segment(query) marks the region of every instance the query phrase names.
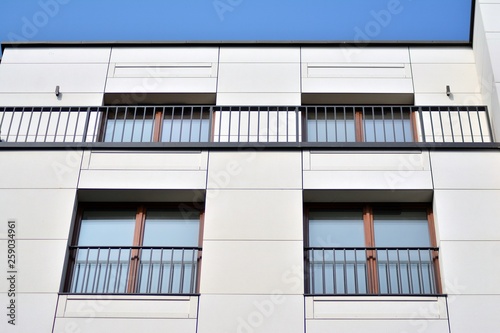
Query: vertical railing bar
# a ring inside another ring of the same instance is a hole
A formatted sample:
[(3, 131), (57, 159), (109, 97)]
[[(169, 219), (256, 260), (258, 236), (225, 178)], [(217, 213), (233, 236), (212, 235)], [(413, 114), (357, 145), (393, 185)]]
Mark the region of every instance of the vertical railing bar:
[(448, 114), (450, 127), (452, 139), (453, 144), (455, 142), (454, 135), (453, 125), (452, 121), (451, 112), (450, 108), (448, 108)]
[[(400, 112), (401, 119), (401, 123), (403, 130), (403, 142), (413, 142), (411, 141), (407, 141), (406, 138), (405, 121), (405, 115), (404, 108), (402, 107), (399, 108)], [(410, 128), (411, 126), (411, 110), (408, 114), (409, 116), (408, 120), (409, 118)]]
[(318, 131), (319, 133), (318, 122), (318, 116), (317, 107), (314, 107), (315, 116), (314, 120), (315, 118), (315, 122), (316, 132), (315, 130), (316, 136), (316, 141), (314, 142), (319, 142), (319, 135)]
[(171, 249), (170, 269), (169, 280), (168, 293), (172, 293), (173, 282), (174, 272), (174, 253), (175, 249)]
[(34, 113), (33, 108), (30, 113), (30, 117), (28, 121), (28, 125), (26, 133), (26, 138), (25, 142), (28, 142), (29, 134), (30, 129), (33, 116), (33, 111)]
[(171, 107), (172, 113), (171, 111), (170, 132), (169, 141), (167, 142), (172, 142), (173, 134), (174, 121), (175, 113), (175, 107)]
[[(119, 142), (124, 142), (124, 138), (126, 125), (127, 121), (128, 107), (124, 107), (123, 121), (122, 132), (121, 138)], [(131, 141), (133, 141), (133, 134), (131, 137)], [(134, 109), (136, 109), (135, 107)]]
[(311, 293), (315, 294), (316, 293), (315, 286), (315, 272), (314, 274), (315, 266), (314, 256), (315, 250), (313, 249), (309, 249), (311, 256), (310, 262), (312, 265), (310, 264), (310, 272), (311, 278), (310, 276)]
[[(133, 107), (132, 125), (131, 132), (131, 137), (130, 139), (132, 143), (134, 141), (134, 137), (137, 118), (137, 107)], [(141, 130), (139, 142), (142, 142), (143, 138), (143, 132), (144, 126), (141, 126)], [(123, 138), (125, 130), (124, 132), (123, 130), (122, 137), (122, 141), (123, 143)], [(124, 128), (125, 126), (126, 120), (124, 120)], [(128, 109), (128, 108), (129, 107), (125, 108)], [(145, 110), (144, 113), (146, 112)]]
[[(222, 130), (222, 118), (224, 111), (223, 113), (223, 108), (221, 107), (219, 111), (219, 141), (217, 142), (221, 142)], [(229, 143), (229, 138), (228, 141)]]
[(101, 274), (98, 274), (98, 269), (100, 253), (100, 248), (98, 248), (97, 251), (96, 266), (96, 270), (95, 272), (93, 281), (92, 286), (91, 292), (94, 293), (95, 293), (95, 289), (96, 277)]
[[(35, 142), (37, 142), (38, 138), (39, 131), (43, 116), (43, 112), (42, 111), (38, 112), (40, 113), (39, 119), (35, 135)], [(3, 123), (3, 118), (2, 121)]]
[(183, 293), (182, 292), (184, 285), (184, 274), (185, 270), (184, 263), (185, 250), (183, 247), (182, 251), (181, 262), (180, 282), (179, 287), (179, 293)]
[(15, 142), (19, 142), (18, 141), (19, 134), (23, 119), (24, 119), (24, 112), (25, 114), (24, 108), (22, 112), (21, 111), (21, 116), (18, 127), (16, 134)]
[[(90, 250), (91, 249), (87, 248), (87, 254), (85, 263), (85, 267), (83, 279), (84, 282), (82, 284), (82, 292), (87, 292), (88, 285), (88, 281), (89, 277), (86, 276), (87, 274), (87, 268), (89, 264), (89, 258)], [(89, 275), (90, 277), (90, 268), (89, 270)], [(84, 288), (85, 286), (85, 290)]]
[(332, 269), (333, 275), (332, 273), (333, 281), (333, 290), (334, 294), (337, 294), (336, 274), (336, 250), (334, 249), (332, 249), (333, 257), (333, 271)]
[(70, 117), (71, 117), (71, 108), (69, 108), (67, 114), (68, 114), (66, 123), (65, 127), (64, 132), (63, 142), (66, 142), (67, 129), (68, 129)]
[(399, 250), (400, 249), (396, 250), (397, 258), (397, 268), (398, 276), (397, 274), (398, 282), (398, 294), (402, 294), (402, 289), (403, 289), (402, 285), (401, 268), (401, 264)]
[(269, 134), (270, 130), (270, 112), (271, 112), (270, 108), (266, 108), (267, 110), (266, 115), (267, 113), (267, 127), (266, 125), (267, 129), (266, 134), (267, 139), (266, 139), (267, 141), (265, 142), (269, 142), (269, 138), (270, 138)]
[(327, 108), (325, 105), (324, 110), (324, 115), (325, 119), (324, 123), (325, 131), (325, 142), (328, 142), (328, 119)]
[(250, 129), (251, 131), (250, 121), (251, 123), (251, 115), (250, 108), (248, 109), (248, 113), (247, 120), (248, 118), (247, 124), (248, 130), (247, 134), (248, 132), (248, 139), (247, 137), (248, 142), (250, 142), (251, 134)]
[(114, 111), (113, 128), (111, 138), (111, 142), (115, 142), (115, 133), (117, 124), (116, 123), (118, 119), (118, 107), (116, 107), (115, 106)]
[(193, 142), (191, 138), (192, 138), (192, 135), (193, 117), (194, 106), (192, 106), (190, 107), (191, 111), (190, 116), (189, 126), (188, 141), (186, 142)]
[(482, 112), (484, 112), (486, 120), (488, 131), (488, 135), (490, 139), (490, 142), (492, 142), (494, 141), (492, 135), (493, 137), (493, 133), (492, 130), (489, 116), (489, 112), (487, 108)]
[(435, 143), (436, 141), (434, 126), (433, 116), (432, 115), (435, 111), (432, 110), (432, 108), (428, 108), (430, 109), (429, 111), (429, 115), (431, 124), (432, 136), (433, 141), (431, 142)]
[(433, 293), (435, 293), (436, 288), (435, 285), (435, 278), (434, 263), (433, 254), (431, 249), (428, 249), (430, 261), (429, 264), (428, 274), (429, 282), (431, 290), (429, 290)]
[(443, 138), (443, 142), (446, 142), (445, 137), (444, 127), (443, 122), (441, 108), (439, 108), (439, 116), (440, 126), (442, 133)]
[(355, 290), (355, 294), (359, 294), (358, 279), (358, 271), (357, 267), (358, 263), (357, 256), (357, 251), (355, 248), (354, 253), (354, 274)]
[[(300, 142), (299, 139), (299, 130), (300, 126), (299, 117), (299, 108), (297, 107), (295, 107), (295, 133), (296, 141), (294, 142), (298, 143)], [(302, 141), (304, 141), (304, 133), (302, 133)], [(306, 121), (307, 123), (307, 118)]]
[(106, 280), (108, 280), (108, 275), (109, 265), (111, 250), (109, 247), (108, 252), (108, 254), (106, 260), (106, 266), (103, 284), (103, 292), (107, 292), (107, 291), (109, 287), (109, 281), (106, 285)]
[(388, 294), (392, 294), (392, 287), (390, 269), (390, 261), (389, 252), (387, 248), (385, 249), (386, 253), (386, 261), (387, 259), (386, 268), (387, 286), (387, 292)]
[[(49, 111), (49, 115), (47, 123), (47, 127), (46, 128), (44, 142), (46, 142), (49, 131), (51, 121), (52, 117), (52, 108), (50, 108)], [(43, 112), (43, 108), (42, 111), (40, 112)]]
[(159, 279), (158, 284), (157, 293), (162, 293), (163, 277), (164, 266), (163, 259), (163, 254), (165, 249), (162, 248), (160, 251), (160, 259), (159, 274)]
[[(196, 254), (197, 250), (193, 249), (191, 249), (191, 254), (192, 252), (191, 259), (191, 277), (190, 281), (189, 290), (190, 293), (194, 293), (194, 286), (196, 274), (195, 275), (196, 266), (195, 262)], [(241, 121), (241, 118), (240, 119)]]
[(480, 132), (481, 142), (484, 142), (484, 138), (482, 128), (482, 123), (479, 115), (479, 111), (476, 111), (476, 114), (478, 121), (479, 128)]
[[(209, 115), (208, 132), (208, 136), (207, 141), (209, 142), (213, 137), (215, 140), (215, 135), (214, 131), (215, 131), (213, 124), (213, 116), (214, 109), (213, 111), (213, 106), (210, 106), (209, 109)], [(219, 132), (219, 137), (220, 135), (220, 130)]]
[(241, 108), (238, 108), (238, 118), (237, 135), (237, 142), (241, 142)]
[(80, 121), (80, 116), (81, 112), (82, 112), (80, 108), (78, 108), (77, 115), (76, 124), (74, 130), (72, 142), (75, 143), (76, 141), (76, 136), (78, 129), (78, 128)]
[[(334, 129), (335, 135), (334, 142), (338, 142), (338, 131), (337, 114), (337, 107), (334, 106), (332, 111), (333, 113), (333, 117)], [(345, 140), (347, 143), (347, 133), (345, 133)]]
[[(394, 139), (394, 142), (397, 142), (396, 135), (395, 123), (394, 116), (394, 111), (393, 107), (390, 107), (391, 117), (391, 121)], [(385, 113), (384, 108), (381, 108), (382, 120), (383, 126), (384, 132), (383, 130), (384, 136), (384, 142), (387, 142), (387, 136), (385, 122)]]
[(378, 142), (377, 137), (376, 128), (375, 109), (374, 107), (370, 107), (372, 115), (373, 123), (374, 138), (374, 142)]
[(116, 292), (117, 290), (117, 286), (119, 279), (120, 281), (121, 273), (121, 248), (118, 248), (118, 252), (117, 267), (117, 271), (116, 275), (113, 288), (113, 292)]
[[(344, 129), (344, 138), (345, 142), (348, 142), (347, 129), (347, 120), (346, 111), (346, 107), (342, 107), (344, 118), (343, 117)], [(354, 142), (355, 140), (356, 142), (356, 113), (355, 108), (352, 108), (352, 115), (354, 123), (355, 133), (354, 132), (355, 138)], [(335, 118), (336, 116), (336, 110), (335, 112)], [(364, 123), (364, 119), (363, 117), (363, 121)]]
[(322, 288), (323, 294), (326, 294), (326, 283), (325, 266), (325, 250), (323, 247), (322, 252)]
[[(423, 117), (423, 110), (420, 106), (418, 109), (419, 114), (420, 126), (422, 138), (423, 142), (427, 142), (426, 138), (424, 122)], [(417, 136), (418, 138), (418, 134), (417, 132)]]
[(458, 113), (458, 118), (460, 129), (461, 136), (462, 140), (461, 142), (465, 142), (465, 137), (463, 129), (461, 113), (462, 112), (460, 109), (456, 112)]
[[(150, 248), (149, 264), (148, 275), (146, 286), (146, 289), (149, 294), (151, 292), (153, 275), (153, 253), (154, 249)], [(142, 255), (142, 250), (141, 253)]]
[(280, 115), (279, 107), (275, 108), (278, 110), (276, 111), (277, 117), (277, 136), (276, 141), (279, 142), (280, 142), (279, 135), (280, 124), (279, 119), (279, 113)]
[(419, 289), (420, 293), (423, 293), (424, 291), (424, 284), (422, 272), (422, 265), (421, 254), (421, 250), (418, 250), (418, 269), (417, 271), (419, 275)]
[(75, 251), (74, 264), (75, 262), (75, 268), (78, 267), (78, 272), (74, 271), (73, 274), (72, 281), (74, 278), (73, 284), (74, 284), (70, 289), (71, 291), (72, 289), (74, 293), (78, 293), (77, 292), (78, 281), (80, 277), (80, 265), (81, 265), (78, 261), (78, 257), (80, 248), (76, 248)]
[(260, 108), (257, 108), (258, 119), (257, 120), (257, 142), (260, 142)]
[(408, 270), (409, 288), (409, 292), (410, 294), (414, 294), (413, 283), (413, 278), (411, 270), (411, 265), (412, 261), (411, 258), (411, 254), (410, 249), (407, 249), (408, 259)]

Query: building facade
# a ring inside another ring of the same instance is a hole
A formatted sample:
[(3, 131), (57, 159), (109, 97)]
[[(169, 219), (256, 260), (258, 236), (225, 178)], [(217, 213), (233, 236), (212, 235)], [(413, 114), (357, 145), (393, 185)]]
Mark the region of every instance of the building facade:
[(256, 332), (430, 332), (434, 333), (497, 332), (500, 325), (500, 265), (495, 255), (500, 251), (500, 225), (496, 219), (500, 193), (498, 134), (500, 130), (500, 40), (499, 1), (476, 1), (473, 46), (385, 46), (245, 45), (43, 44), (4, 44), (0, 72), (0, 247), (6, 273), (0, 293), (5, 314), (1, 332), (180, 332), (185, 333)]

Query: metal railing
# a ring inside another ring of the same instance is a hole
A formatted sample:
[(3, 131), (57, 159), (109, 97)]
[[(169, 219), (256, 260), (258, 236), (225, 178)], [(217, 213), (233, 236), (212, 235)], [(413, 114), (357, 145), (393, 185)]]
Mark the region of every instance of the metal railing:
[(120, 247), (70, 246), (70, 281), (67, 289), (68, 293), (111, 294), (136, 293), (141, 294), (192, 294), (196, 293), (198, 277), (198, 265), (201, 253), (201, 248), (187, 247)]
[(339, 248), (323, 247), (325, 248), (305, 248), (306, 283), (306, 293), (313, 295), (434, 295), (439, 293), (437, 274), (435, 260), (436, 262), (439, 248)]
[(95, 143), (100, 142), (123, 143), (144, 143), (148, 142), (212, 144), (227, 143), (290, 143), (303, 144), (364, 142), (385, 143), (488, 143), (493, 141), (487, 108), (483, 106), (297, 106), (199, 106), (144, 106), (102, 107), (0, 107), (0, 141), (10, 143)]

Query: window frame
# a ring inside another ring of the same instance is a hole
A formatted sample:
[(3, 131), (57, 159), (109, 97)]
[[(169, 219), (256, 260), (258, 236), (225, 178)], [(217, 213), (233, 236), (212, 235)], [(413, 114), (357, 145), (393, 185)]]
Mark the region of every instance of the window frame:
[[(204, 208), (199, 207), (199, 204), (181, 202), (177, 203), (121, 203), (85, 202), (78, 205), (69, 243), (63, 282), (63, 294), (75, 294), (108, 295), (111, 293), (75, 293), (71, 292), (71, 286), (74, 272), (75, 262), (75, 258), (71, 257), (69, 249), (73, 246), (79, 246), (78, 242), (82, 225), (83, 215), (86, 210), (90, 210), (107, 212), (112, 211), (117, 211), (126, 209), (131, 210), (135, 209), (135, 220), (133, 241), (131, 247), (135, 247), (142, 246), (143, 242), (147, 211), (147, 209), (184, 212), (187, 214), (197, 214), (199, 217), (199, 225), (197, 245), (198, 251), (197, 256), (196, 279), (194, 288), (195, 290), (194, 296), (199, 294), (200, 283), (203, 235), (205, 216), (205, 212)], [(128, 275), (126, 292), (117, 294), (124, 295), (136, 295), (140, 294), (149, 295), (154, 295), (158, 293), (142, 293), (136, 292), (137, 288), (138, 275), (140, 260), (138, 248), (132, 248), (129, 259), (130, 267)], [(161, 293), (161, 295), (178, 295), (178, 293)], [(183, 293), (179, 295), (192, 295), (189, 293)], [(101, 246), (106, 248), (106, 243)]]
[[(375, 244), (374, 219), (373, 209), (419, 210), (426, 211), (428, 225), (430, 248), (438, 248), (437, 237), (435, 226), (433, 210), (430, 204), (422, 204), (404, 203), (400, 204), (386, 203), (312, 203), (304, 205), (304, 221), (303, 225), (304, 241), (304, 248), (310, 248), (309, 239), (310, 234), (309, 229), (309, 214), (311, 210), (319, 211), (350, 210), (358, 209), (362, 210), (365, 246), (367, 249), (366, 254), (367, 272), (366, 276), (368, 288), (366, 294), (360, 295), (375, 296), (385, 295), (390, 296), (396, 296), (400, 294), (385, 293), (381, 294), (378, 287), (380, 282), (377, 263), (377, 244)], [(434, 269), (434, 281), (437, 295), (442, 295), (442, 289), (439, 258), (439, 252), (433, 249), (431, 258)], [(308, 274), (310, 261), (307, 255), (304, 255), (305, 265), (305, 285), (306, 295), (318, 296), (324, 294), (316, 294), (309, 290), (310, 282)], [(338, 296), (353, 296), (358, 294), (342, 293), (340, 294), (327, 294)], [(402, 296), (410, 296), (413, 294), (402, 294)]]

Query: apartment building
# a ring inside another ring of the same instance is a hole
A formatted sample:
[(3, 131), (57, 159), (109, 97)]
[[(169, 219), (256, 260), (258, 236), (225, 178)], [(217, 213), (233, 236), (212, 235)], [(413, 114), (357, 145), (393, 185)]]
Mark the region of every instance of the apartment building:
[(497, 332), (500, 325), (500, 264), (495, 255), (500, 251), (500, 227), (497, 210), (500, 199), (499, 153), (500, 109), (498, 93), (500, 86), (500, 2), (491, 0), (476, 1), (472, 45), (395, 44), (389, 45), (228, 44), (108, 43), (3, 43), (0, 72), (0, 252), (6, 277), (1, 281), (2, 332), (109, 332), (252, 333), (285, 332), (295, 333), (346, 332), (425, 332), (434, 333)]

